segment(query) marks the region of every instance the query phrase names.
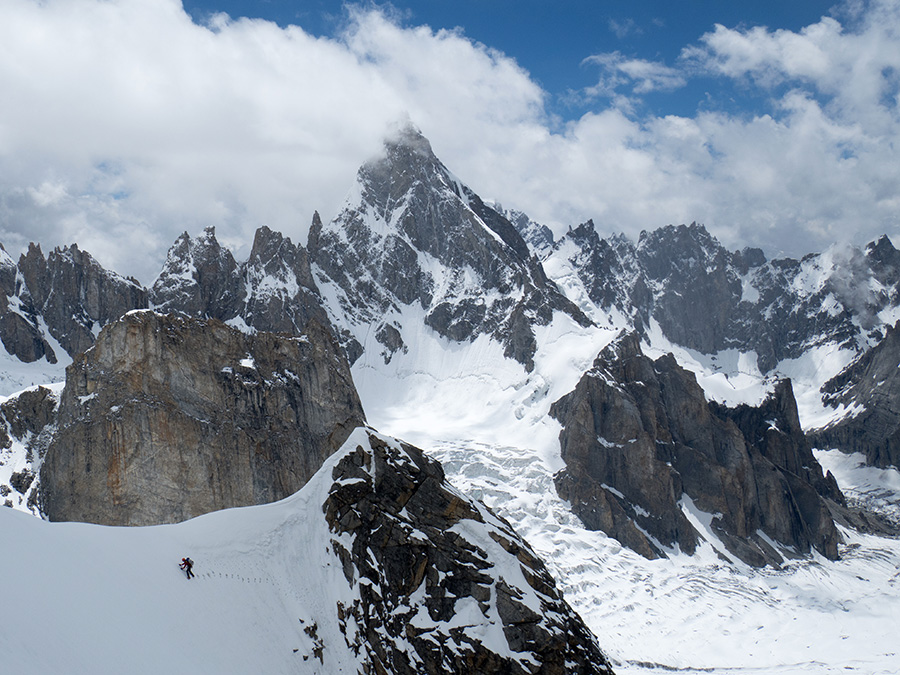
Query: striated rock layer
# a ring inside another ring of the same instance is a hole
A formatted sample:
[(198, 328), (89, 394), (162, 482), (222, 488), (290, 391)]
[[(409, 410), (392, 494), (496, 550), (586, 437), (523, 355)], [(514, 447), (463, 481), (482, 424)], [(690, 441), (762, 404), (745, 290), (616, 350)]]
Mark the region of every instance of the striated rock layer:
[(266, 333), (248, 335), (212, 319), (202, 320), (145, 311), (131, 313), (104, 328), (94, 347), (78, 357), (67, 370), (67, 379), (59, 410), (58, 428), (41, 469), (42, 507), (50, 520), (71, 520), (113, 525), (143, 525), (176, 522), (218, 509), (275, 501), (297, 491), (365, 418), (343, 354), (326, 328), (311, 320), (303, 337), (289, 337)]
[(745, 406), (732, 410), (707, 402), (693, 374), (681, 368), (670, 354), (654, 361), (642, 354), (638, 337), (629, 333), (603, 350), (573, 392), (556, 402), (550, 411), (564, 426), (560, 439), (566, 468), (556, 476), (558, 490), (588, 527), (602, 530), (648, 558), (663, 556), (668, 546), (692, 553), (705, 533), (698, 522), (705, 521), (731, 554), (753, 565), (779, 564), (786, 548), (805, 554), (814, 548), (827, 557), (836, 559), (838, 535), (826, 500), (844, 501), (832, 475), (824, 476), (800, 427), (790, 382), (783, 380), (759, 410)]

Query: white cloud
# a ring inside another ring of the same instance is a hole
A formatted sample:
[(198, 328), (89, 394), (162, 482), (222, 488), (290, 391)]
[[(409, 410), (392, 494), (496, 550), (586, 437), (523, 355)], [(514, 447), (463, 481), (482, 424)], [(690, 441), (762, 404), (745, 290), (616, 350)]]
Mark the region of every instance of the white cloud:
[(642, 34), (643, 30), (639, 27), (633, 19), (629, 18), (620, 21), (612, 18), (608, 22), (609, 29), (617, 38), (622, 39), (633, 34)]
[(591, 96), (613, 96), (620, 87), (630, 86), (632, 94), (641, 95), (656, 91), (671, 91), (682, 87), (687, 83), (684, 74), (678, 70), (661, 63), (638, 59), (627, 59), (617, 52), (593, 55), (585, 59), (584, 63), (599, 65), (602, 70), (599, 84), (587, 89), (586, 93)]
[(456, 32), (409, 26), (378, 11), (352, 10), (345, 31), (331, 39), (316, 38), (295, 27), (283, 29), (269, 22), (214, 18), (207, 27), (194, 24), (175, 0), (0, 0), (0, 92), (0, 241), (12, 252), (34, 239), (48, 248), (75, 242), (115, 270), (151, 282), (168, 247), (182, 229), (194, 233), (212, 223), (225, 243), (250, 246), (253, 231), (263, 223), (303, 242), (314, 209), (331, 218), (352, 183), (357, 167), (376, 151), (389, 124), (407, 112), (451, 170), (484, 196), (521, 209), (558, 230), (591, 217), (602, 229), (633, 234), (669, 223), (702, 221), (729, 246), (753, 245), (799, 254), (845, 237), (864, 243), (885, 231), (896, 236), (900, 174), (897, 99), (900, 18), (894, 2), (872, 2), (854, 21), (825, 19), (799, 32), (714, 28), (674, 67), (615, 54), (595, 57), (612, 87), (630, 96), (676, 89), (696, 67), (726, 81), (741, 80), (773, 97), (771, 115), (746, 118), (711, 112), (689, 117), (634, 115), (626, 97), (564, 125), (546, 114), (546, 94), (513, 60)]

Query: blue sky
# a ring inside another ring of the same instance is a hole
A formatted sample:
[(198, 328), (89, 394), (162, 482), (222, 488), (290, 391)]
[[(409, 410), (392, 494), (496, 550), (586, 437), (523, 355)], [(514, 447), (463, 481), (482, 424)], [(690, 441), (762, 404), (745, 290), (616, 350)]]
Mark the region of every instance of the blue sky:
[(629, 2), (468, 0), (375, 4), (146, 0), (0, 0), (0, 183), (0, 242), (15, 256), (33, 240), (47, 248), (77, 242), (107, 266), (150, 283), (176, 236), (215, 224), (220, 240), (244, 256), (256, 229), (263, 223), (303, 243), (314, 209), (327, 219), (336, 215), (361, 163), (374, 154), (391, 125), (408, 116), (422, 130), (445, 165), (483, 197), (526, 212), (558, 233), (591, 217), (601, 234), (623, 232), (631, 236), (672, 223), (701, 222), (728, 247), (759, 246), (770, 256), (798, 256), (842, 242), (862, 246), (886, 232), (900, 246), (900, 4), (895, 0), (843, 0), (839, 2)]
[[(766, 26), (773, 29), (798, 30), (828, 14), (836, 3), (807, 1), (737, 3), (712, 0), (692, 0), (680, 4), (655, 0), (568, 0), (560, 4), (544, 0), (429, 0), (417, 2), (371, 3), (389, 12), (400, 23), (407, 26), (426, 25), (434, 29), (461, 30), (466, 37), (514, 58), (548, 94), (548, 107), (564, 119), (575, 117), (589, 109), (589, 103), (570, 95), (593, 84), (601, 68), (587, 60), (593, 55), (619, 51), (625, 57), (674, 64), (684, 48), (720, 23), (726, 26)], [(348, 21), (346, 3), (332, 0), (311, 0), (307, 2), (288, 2), (276, 0), (185, 0), (184, 9), (199, 24), (207, 23), (212, 15), (223, 12), (232, 17), (262, 18), (282, 26), (297, 25), (310, 34), (326, 37), (338, 36)], [(645, 105), (656, 112), (690, 114), (699, 107), (709, 105), (708, 89), (719, 89), (722, 84), (705, 80), (662, 95), (646, 96)], [(742, 96), (740, 106), (753, 105)]]
[[(718, 23), (730, 28), (759, 26), (796, 32), (833, 12), (840, 12), (834, 2), (809, 0), (738, 2), (722, 0), (688, 0), (681, 2), (651, 0), (457, 0), (375, 3), (391, 12), (405, 26), (427, 25), (434, 29), (461, 30), (467, 38), (497, 50), (516, 60), (548, 94), (548, 108), (566, 120), (605, 104), (603, 96), (590, 102), (571, 94), (595, 84), (603, 67), (589, 60), (592, 55), (618, 52), (624, 57), (674, 66), (686, 46), (695, 43)], [(184, 9), (201, 24), (213, 14), (223, 11), (233, 17), (263, 18), (281, 26), (298, 25), (313, 35), (331, 37), (339, 34), (348, 20), (344, 2), (325, 0), (290, 2), (275, 0), (185, 0)], [(718, 107), (758, 111), (766, 104), (746, 88), (735, 90), (729, 83), (703, 76), (676, 90), (644, 96), (644, 110), (660, 114), (690, 115), (702, 108)]]

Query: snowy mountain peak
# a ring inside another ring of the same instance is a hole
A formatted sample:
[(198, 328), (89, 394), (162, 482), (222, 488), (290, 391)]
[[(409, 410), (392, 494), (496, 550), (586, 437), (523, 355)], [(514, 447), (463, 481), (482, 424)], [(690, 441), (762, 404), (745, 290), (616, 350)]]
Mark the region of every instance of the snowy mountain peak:
[(180, 311), (193, 316), (209, 316), (225, 320), (234, 316), (241, 296), (240, 280), (236, 262), (230, 251), (220, 245), (215, 235), (215, 227), (209, 226), (194, 240), (185, 232), (177, 239), (169, 250), (162, 270), (150, 289), (150, 297), (154, 307), (162, 311)]
[(397, 124), (394, 129), (387, 134), (384, 141), (384, 145), (388, 152), (397, 151), (401, 151), (405, 152), (409, 151), (416, 152), (427, 158), (433, 158), (434, 156), (430, 143), (417, 126), (409, 120), (405, 120)]
[(546, 278), (541, 267), (515, 228), (506, 218), (484, 204), (477, 194), (454, 177), (433, 153), (429, 143), (414, 127), (406, 127), (386, 141), (382, 155), (363, 165), (341, 212), (327, 225), (312, 228), (308, 246), (317, 271), (319, 285), (337, 300), (332, 304), (333, 320), (363, 345), (371, 326), (376, 334), (386, 336), (384, 344), (392, 353), (403, 346), (396, 340), (399, 317), (408, 307), (423, 316), (424, 323), (439, 334), (454, 341), (468, 341), (480, 334), (492, 335), (507, 346), (507, 354), (529, 366), (534, 352), (533, 323), (547, 323), (554, 310), (563, 310), (586, 321)]
[(628, 318), (636, 329), (646, 332), (655, 322), (666, 340), (709, 355), (733, 349), (756, 356), (761, 372), (770, 372), (781, 360), (798, 358), (810, 348), (831, 344), (845, 349), (862, 350), (879, 340), (885, 326), (900, 318), (900, 256), (886, 236), (867, 247), (865, 254), (857, 248), (842, 245), (795, 260), (786, 258), (768, 261), (761, 250), (748, 248), (730, 252), (700, 224), (672, 226), (642, 233), (636, 245), (620, 237), (601, 238), (590, 221), (571, 230), (558, 242), (545, 262), (555, 275), (568, 277), (567, 291), (572, 299), (588, 297), (594, 308), (584, 308), (595, 317), (614, 309)]

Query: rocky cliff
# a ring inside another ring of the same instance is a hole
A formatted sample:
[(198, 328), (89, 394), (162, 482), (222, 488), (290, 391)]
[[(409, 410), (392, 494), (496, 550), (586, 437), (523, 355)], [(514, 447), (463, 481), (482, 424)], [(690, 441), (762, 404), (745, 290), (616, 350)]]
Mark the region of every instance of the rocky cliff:
[(562, 675), (612, 674), (608, 663), (587, 628), (562, 597), (543, 564), (507, 524), (478, 503), (467, 499), (446, 482), (440, 465), (415, 448), (370, 431), (358, 430), (332, 471), (333, 482), (323, 508), (333, 536), (330, 547), (340, 560), (346, 581), (357, 590), (355, 599), (337, 607), (343, 637), (360, 658), (360, 672), (410, 675), (448, 673), (492, 673)]
[(880, 467), (900, 467), (900, 323), (887, 330), (885, 337), (878, 345), (863, 354), (822, 388), (824, 402), (834, 408), (846, 411), (837, 421), (812, 433), (812, 440), (820, 448), (838, 448), (846, 452), (859, 452), (865, 455), (868, 463)]
[(94, 347), (76, 358), (68, 369), (58, 417), (58, 428), (40, 471), (43, 510), (50, 519), (125, 525), (142, 525), (179, 521), (216, 509), (273, 501), (294, 493), (365, 418), (345, 360), (327, 328), (311, 320), (304, 335), (246, 334), (212, 319), (201, 320), (146, 311), (131, 313), (103, 328)]
[(728, 553), (754, 565), (779, 564), (787, 551), (808, 552), (813, 548), (830, 558), (837, 558), (838, 535), (825, 499), (842, 500), (834, 479), (823, 475), (801, 430), (789, 382), (781, 383), (760, 410), (743, 407), (733, 410), (709, 404), (693, 375), (680, 367), (671, 355), (653, 361), (642, 354), (636, 333), (621, 337), (602, 352), (571, 394), (557, 401), (550, 411), (564, 426), (559, 438), (566, 467), (556, 478), (558, 490), (588, 527), (601, 530), (647, 557), (663, 556), (669, 546), (693, 553), (701, 538), (720, 540)]
[(23, 391), (0, 404), (0, 504), (39, 515), (38, 497), (39, 493), (37, 476), (42, 460), (55, 428), (59, 398), (58, 392), (42, 386), (38, 386)]
[(76, 245), (54, 250), (45, 258), (39, 246), (32, 245), (20, 259), (18, 268), (35, 312), (41, 316), (49, 332), (70, 355), (79, 353), (90, 347), (101, 327), (131, 310), (148, 307), (147, 291), (134, 278), (125, 278), (104, 268), (88, 253), (80, 250)]

